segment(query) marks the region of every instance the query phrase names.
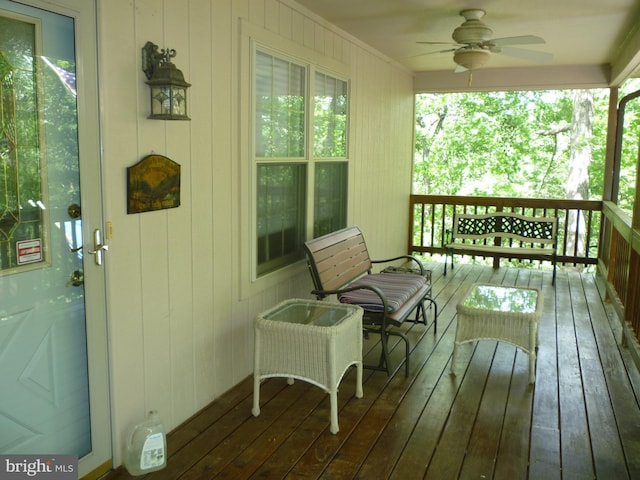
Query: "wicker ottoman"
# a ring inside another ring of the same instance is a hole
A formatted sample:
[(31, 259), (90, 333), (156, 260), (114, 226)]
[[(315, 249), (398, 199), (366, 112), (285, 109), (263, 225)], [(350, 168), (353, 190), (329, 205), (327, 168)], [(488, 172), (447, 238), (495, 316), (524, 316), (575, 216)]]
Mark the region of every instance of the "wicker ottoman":
[(254, 322), (255, 341), (254, 348), (254, 393), (252, 414), (257, 417), (260, 413), (259, 400), (260, 380), (270, 377), (287, 377), (291, 382), (296, 378), (309, 382), (325, 390), (330, 396), (331, 418), (331, 433), (338, 433), (337, 400), (338, 385), (350, 365), (356, 365), (357, 373), (356, 397), (362, 398), (362, 310), (359, 306), (340, 304), (303, 299), (290, 299), (259, 315)]
[(536, 350), (538, 343), (538, 325), (543, 307), (543, 296), (541, 291), (535, 288), (509, 287), (496, 285), (474, 284), (467, 293), (464, 298), (457, 306), (457, 322), (455, 342), (451, 364), (451, 372), (455, 374), (456, 352), (457, 348), (460, 344), (472, 341), (486, 339), (508, 342), (521, 349), (529, 355), (529, 383), (535, 383)]

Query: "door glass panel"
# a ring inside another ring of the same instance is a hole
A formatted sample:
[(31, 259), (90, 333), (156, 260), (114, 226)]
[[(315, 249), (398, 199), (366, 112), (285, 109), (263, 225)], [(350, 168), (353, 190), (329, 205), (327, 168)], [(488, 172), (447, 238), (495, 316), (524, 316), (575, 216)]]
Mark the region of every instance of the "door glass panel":
[(46, 242), (44, 223), (47, 211), (43, 201), (43, 172), (39, 150), (40, 126), (38, 119), (38, 84), (36, 72), (36, 25), (12, 18), (0, 17), (0, 98), (2, 109), (0, 120), (0, 275), (15, 272), (18, 267), (27, 268), (45, 262)]
[(78, 129), (75, 85), (74, 20), (68, 17), (0, 0), (0, 114), (0, 332), (0, 453), (41, 454), (75, 454), (80, 458), (91, 452), (91, 439), (84, 297), (78, 142)]

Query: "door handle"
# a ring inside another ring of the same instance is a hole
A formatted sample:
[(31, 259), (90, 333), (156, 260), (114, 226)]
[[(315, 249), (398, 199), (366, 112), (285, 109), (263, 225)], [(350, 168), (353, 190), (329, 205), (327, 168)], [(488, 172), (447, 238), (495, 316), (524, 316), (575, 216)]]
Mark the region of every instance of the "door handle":
[(94, 250), (89, 250), (88, 253), (93, 254), (95, 261), (96, 265), (102, 265), (103, 261), (103, 252), (108, 251), (108, 245), (102, 243), (102, 232), (97, 228), (94, 232)]
[(71, 274), (70, 279), (67, 283), (67, 287), (71, 286), (78, 287), (84, 284), (84, 276), (82, 271), (80, 270), (76, 270)]

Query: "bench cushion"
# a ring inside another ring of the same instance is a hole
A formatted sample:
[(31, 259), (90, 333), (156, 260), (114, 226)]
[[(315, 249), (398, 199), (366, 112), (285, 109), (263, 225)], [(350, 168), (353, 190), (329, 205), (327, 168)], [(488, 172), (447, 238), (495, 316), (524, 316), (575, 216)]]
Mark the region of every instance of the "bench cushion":
[[(378, 288), (383, 294), (387, 301), (388, 312), (392, 312), (398, 309), (408, 301), (425, 283), (425, 277), (418, 275), (400, 273), (396, 274), (392, 273), (368, 274), (350, 283), (347, 287), (362, 286), (370, 286)], [(340, 302), (358, 305), (362, 307), (365, 311), (374, 312), (383, 312), (383, 305), (379, 296), (371, 290), (363, 289), (340, 294), (338, 297)]]

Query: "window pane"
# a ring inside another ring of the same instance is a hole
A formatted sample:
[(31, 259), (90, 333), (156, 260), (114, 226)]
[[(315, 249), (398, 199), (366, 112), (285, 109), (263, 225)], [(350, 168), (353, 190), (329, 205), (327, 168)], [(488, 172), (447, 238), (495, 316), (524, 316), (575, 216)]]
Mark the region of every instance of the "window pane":
[(348, 167), (346, 162), (316, 163), (315, 178), (314, 226), (314, 238), (337, 230), (346, 227), (347, 207), (347, 183)]
[(256, 153), (256, 157), (300, 158), (304, 157), (305, 107), (305, 68), (262, 52), (257, 52), (256, 61)]
[(316, 73), (315, 78), (314, 121), (314, 156), (324, 158), (346, 158), (347, 154), (347, 104), (348, 100), (347, 91), (347, 82), (321, 73)]
[(304, 241), (306, 201), (305, 189), (306, 179), (306, 165), (294, 164), (271, 164), (257, 166), (257, 188), (258, 274), (263, 274), (294, 262), (303, 257), (302, 245)]

